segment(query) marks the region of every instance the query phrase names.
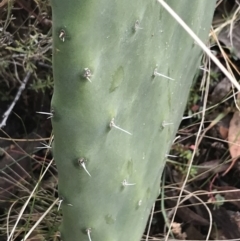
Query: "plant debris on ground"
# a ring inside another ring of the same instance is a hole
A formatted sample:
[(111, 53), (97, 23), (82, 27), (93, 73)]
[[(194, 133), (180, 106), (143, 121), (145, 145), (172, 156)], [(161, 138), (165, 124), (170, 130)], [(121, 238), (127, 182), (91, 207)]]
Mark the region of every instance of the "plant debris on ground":
[[(51, 154), (50, 144), (52, 139), (51, 123), (49, 117), (50, 102), (53, 90), (53, 82), (51, 62), (52, 45), (51, 34), (51, 9), (49, 0), (1, 0), (0, 6), (0, 140), (0, 241), (5, 241), (12, 234), (14, 240), (20, 240), (24, 237), (28, 240), (59, 240), (58, 228), (61, 221), (61, 203), (58, 198), (57, 183), (57, 170)], [(203, 56), (201, 65), (197, 71), (182, 121), (168, 157), (167, 163), (160, 187), (161, 193), (153, 208), (142, 240), (163, 240), (167, 237), (171, 239), (188, 240), (221, 240), (240, 239), (240, 166), (239, 162), (240, 150), (240, 95), (230, 82), (207, 56)], [(236, 0), (218, 0), (208, 44), (213, 53), (235, 78), (239, 81), (240, 59), (240, 3)], [(26, 206), (24, 212), (20, 211)]]

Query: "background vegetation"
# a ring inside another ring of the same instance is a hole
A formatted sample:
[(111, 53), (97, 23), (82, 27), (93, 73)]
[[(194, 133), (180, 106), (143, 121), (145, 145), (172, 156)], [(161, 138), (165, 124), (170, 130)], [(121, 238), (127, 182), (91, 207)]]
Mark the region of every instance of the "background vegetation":
[[(59, 240), (58, 226), (61, 220), (61, 211), (58, 211), (57, 172), (51, 154), (47, 148), (42, 148), (51, 140), (51, 124), (47, 116), (36, 112), (49, 112), (53, 83), (51, 64), (51, 10), (49, 0), (21, 0), (9, 1), (3, 0), (0, 4), (0, 117), (0, 179), (0, 240), (5, 241), (13, 228), (17, 219), (21, 219), (15, 230), (14, 239), (20, 240), (27, 235), (26, 240)], [(197, 71), (195, 80), (189, 98), (184, 117), (173, 145), (162, 181), (162, 194), (156, 202), (149, 219), (149, 223), (142, 240), (162, 240), (170, 230), (172, 238), (205, 240), (211, 227), (210, 240), (240, 239), (239, 221), (240, 199), (240, 186), (238, 157), (240, 153), (240, 121), (238, 101), (240, 97), (229, 80), (224, 77), (218, 68), (207, 57), (203, 55), (202, 64)], [(240, 6), (238, 0), (220, 0), (217, 4), (213, 24), (208, 43), (210, 49), (235, 77), (239, 80), (240, 38)], [(22, 214), (21, 209), (24, 205), (28, 206)], [(179, 198), (180, 189), (184, 194)]]

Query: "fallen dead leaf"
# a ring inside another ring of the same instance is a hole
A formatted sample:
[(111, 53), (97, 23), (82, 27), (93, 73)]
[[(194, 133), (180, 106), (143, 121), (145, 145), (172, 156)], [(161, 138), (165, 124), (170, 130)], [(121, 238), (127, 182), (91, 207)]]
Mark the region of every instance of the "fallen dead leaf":
[(218, 36), (219, 41), (223, 42), (227, 47), (231, 48), (238, 58), (240, 59), (240, 21), (239, 21), (235, 23), (232, 29), (230, 28), (233, 26), (229, 25), (224, 28), (223, 29)]
[(211, 95), (211, 100), (213, 104), (219, 103), (229, 92), (230, 91), (232, 86), (231, 83), (228, 78), (227, 79), (226, 77), (222, 79), (216, 86), (213, 91)]
[(228, 134), (229, 148), (230, 154), (232, 158), (232, 162), (228, 169), (224, 172), (223, 176), (227, 174), (228, 172), (236, 162), (240, 155), (240, 113), (238, 109), (234, 114), (230, 122), (230, 124)]
[(219, 129), (218, 129), (221, 136), (223, 140), (226, 140), (228, 136), (228, 128), (227, 128), (223, 126), (219, 126)]

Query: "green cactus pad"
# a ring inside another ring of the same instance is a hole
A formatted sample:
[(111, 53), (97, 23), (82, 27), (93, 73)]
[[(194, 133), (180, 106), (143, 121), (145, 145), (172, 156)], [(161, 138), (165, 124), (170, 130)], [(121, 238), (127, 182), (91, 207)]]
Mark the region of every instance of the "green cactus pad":
[[(187, 34), (155, 0), (52, 0), (53, 18), (53, 64), (55, 85), (52, 106), (54, 115), (52, 119), (54, 135), (54, 156), (59, 174), (59, 196), (64, 197), (61, 206), (63, 214), (63, 222), (60, 230), (62, 241), (139, 241), (146, 225), (151, 208), (159, 192), (159, 185), (166, 158), (180, 122), (194, 74), (199, 65), (201, 50)], [(172, 7), (202, 39), (206, 40), (211, 22), (215, 1), (179, 1), (173, 0), (168, 2)]]

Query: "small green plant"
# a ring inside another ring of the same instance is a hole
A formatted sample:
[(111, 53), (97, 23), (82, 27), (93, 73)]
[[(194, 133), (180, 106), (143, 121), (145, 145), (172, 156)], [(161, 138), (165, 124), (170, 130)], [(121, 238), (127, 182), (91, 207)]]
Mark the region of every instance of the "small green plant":
[[(212, 208), (215, 210), (219, 209), (224, 203), (225, 201), (225, 199), (221, 194), (217, 193), (213, 198), (212, 196), (211, 203), (213, 203), (214, 207)], [(217, 192), (218, 191), (214, 189), (213, 192)]]
[(40, 79), (34, 80), (31, 86), (32, 89), (37, 92), (40, 90), (43, 92), (47, 90), (45, 89), (52, 89), (53, 87), (53, 80), (52, 76), (48, 76), (50, 75), (46, 76), (46, 79)]

